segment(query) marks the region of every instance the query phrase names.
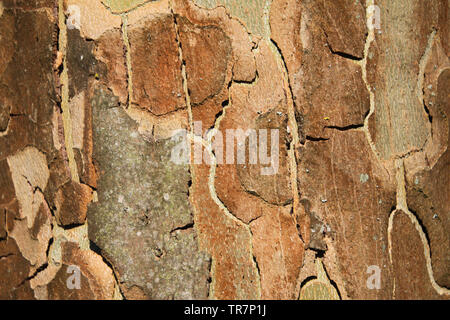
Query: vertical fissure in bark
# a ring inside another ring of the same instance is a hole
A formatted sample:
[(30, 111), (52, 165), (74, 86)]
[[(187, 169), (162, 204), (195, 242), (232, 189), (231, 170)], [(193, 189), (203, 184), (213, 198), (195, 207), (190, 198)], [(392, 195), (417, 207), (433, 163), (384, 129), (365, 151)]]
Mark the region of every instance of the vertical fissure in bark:
[[(429, 237), (425, 229), (416, 214), (411, 211), (407, 205), (406, 188), (405, 167), (403, 157), (395, 160), (397, 191), (397, 205), (395, 210), (389, 215), (388, 234), (388, 242), (390, 259), (391, 264), (393, 264), (392, 249), (392, 233), (395, 215), (402, 212), (407, 215), (411, 222), (414, 226), (418, 233), (422, 242), (424, 251), (424, 255), (426, 262), (426, 266), (430, 281), (433, 288), (439, 295), (449, 295), (450, 291), (448, 288), (442, 287), (437, 283), (434, 277), (431, 260), (431, 255)], [(394, 291), (395, 289), (395, 282), (394, 284)]]
[(132, 65), (131, 52), (131, 48), (128, 36), (128, 17), (126, 13), (121, 14), (121, 18), (122, 22), (121, 29), (122, 37), (125, 49), (125, 58), (127, 75), (126, 79), (127, 83), (127, 94), (128, 94), (126, 106), (127, 109), (131, 107), (133, 98), (133, 80)]

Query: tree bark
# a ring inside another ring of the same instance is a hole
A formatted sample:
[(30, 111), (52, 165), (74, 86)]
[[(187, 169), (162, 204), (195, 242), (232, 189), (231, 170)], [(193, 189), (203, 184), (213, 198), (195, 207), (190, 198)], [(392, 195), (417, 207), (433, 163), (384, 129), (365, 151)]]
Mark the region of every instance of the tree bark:
[(448, 299), (450, 295), (450, 209), (449, 96), (450, 80), (448, 0), (248, 0), (0, 0), (0, 299)]

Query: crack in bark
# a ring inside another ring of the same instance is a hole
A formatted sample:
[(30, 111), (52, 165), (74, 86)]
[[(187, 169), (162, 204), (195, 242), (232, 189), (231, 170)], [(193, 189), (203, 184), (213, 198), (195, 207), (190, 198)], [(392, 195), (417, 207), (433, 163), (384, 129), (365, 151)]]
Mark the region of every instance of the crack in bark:
[[(328, 291), (327, 295), (318, 297), (323, 299), (342, 300), (342, 297), (339, 289), (335, 281), (331, 280), (329, 275), (326, 269), (323, 261), (323, 257), (320, 253), (316, 253), (313, 262), (315, 269), (315, 274), (307, 277), (300, 283), (299, 288), (298, 296), (298, 300), (302, 299), (302, 290), (309, 284), (311, 285), (320, 284), (327, 287)], [(329, 291), (332, 291), (330, 287), (334, 289), (337, 297)], [(308, 288), (311, 290), (311, 287)]]
[(374, 5), (374, 0), (366, 0), (366, 22), (368, 31), (364, 48), (364, 55), (363, 59), (356, 62), (360, 65), (362, 74), (362, 78), (369, 94), (370, 107), (369, 111), (364, 120), (363, 132), (365, 132), (366, 138), (372, 151), (378, 161), (380, 158), (375, 145), (372, 139), (369, 128), (369, 121), (371, 117), (375, 111), (375, 96), (368, 81), (367, 74), (367, 61), (369, 53), (370, 48), (372, 43), (375, 39), (375, 35), (374, 28), (371, 28), (372, 18), (369, 14), (369, 8)]
[(311, 135), (306, 135), (306, 141), (315, 142), (327, 141), (331, 139), (329, 138), (317, 137), (309, 136)]
[(36, 277), (37, 277), (39, 273), (44, 272), (42, 271), (46, 270), (49, 265), (48, 261), (41, 266), (36, 269), (34, 273), (23, 280), (18, 286), (19, 287), (26, 283), (24, 282), (30, 281)]
[(331, 129), (341, 131), (346, 131), (359, 129), (364, 127), (364, 124), (351, 124), (353, 125), (342, 126), (344, 127), (336, 126), (325, 126), (326, 129)]
[(101, 1), (101, 3), (110, 13), (114, 15), (118, 15), (123, 16), (121, 15), (126, 15), (146, 5), (151, 2), (153, 2), (156, 0), (148, 0), (144, 2), (135, 6), (127, 10), (114, 12), (112, 8), (105, 4), (104, 1)]
[(96, 243), (91, 240), (89, 240), (89, 249), (94, 252), (101, 257), (102, 260), (110, 269), (115, 280), (115, 285), (119, 292), (122, 299), (126, 300), (125, 296), (121, 288), (119, 279), (118, 274), (115, 269), (112, 263), (103, 255), (102, 250)]
[(80, 182), (77, 166), (73, 149), (72, 124), (69, 103), (69, 79), (67, 61), (67, 32), (66, 17), (64, 11), (64, 0), (59, 0), (58, 5), (58, 47), (62, 55), (63, 62), (62, 63), (62, 70), (60, 75), (61, 87), (61, 104), (65, 143), (69, 166), (72, 180), (76, 182)]
[(127, 83), (127, 92), (128, 96), (127, 98), (126, 109), (129, 109), (131, 107), (133, 96), (133, 78), (132, 67), (131, 52), (131, 48), (128, 36), (128, 19), (127, 14), (121, 14), (122, 23), (121, 28), (122, 38), (125, 48), (125, 59), (127, 71), (127, 78), (126, 76)]
[(183, 226), (179, 227), (177, 227), (171, 230), (170, 233), (171, 235), (176, 232), (179, 231), (183, 231), (191, 229), (195, 228), (194, 227), (194, 222), (190, 222), (192, 223), (189, 223)]
[(326, 40), (326, 45), (331, 53), (331, 54), (339, 56), (345, 59), (351, 60), (354, 61), (361, 61), (365, 58), (361, 58), (344, 52), (338, 51), (333, 50), (333, 49), (328, 40), (328, 36), (326, 32), (323, 30)]
[(417, 84), (417, 93), (419, 101), (423, 104), (424, 110), (427, 116), (428, 120), (430, 124), (430, 133), (421, 149), (422, 150), (424, 149), (428, 142), (433, 136), (433, 125), (432, 127), (433, 118), (429, 109), (426, 104), (425, 99), (424, 92), (425, 70), (428, 62), (430, 58), (433, 45), (437, 32), (437, 30), (433, 27), (431, 34), (429, 35), (427, 45), (419, 63), (419, 70)]

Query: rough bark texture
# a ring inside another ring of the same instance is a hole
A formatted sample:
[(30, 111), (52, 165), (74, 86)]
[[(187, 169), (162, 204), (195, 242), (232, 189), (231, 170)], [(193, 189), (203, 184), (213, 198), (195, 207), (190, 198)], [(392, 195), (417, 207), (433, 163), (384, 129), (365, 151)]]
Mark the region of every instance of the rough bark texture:
[[(450, 299), (450, 124), (449, 0), (399, 0), (154, 0), (0, 0), (0, 299)], [(174, 153), (184, 138), (192, 151), (184, 164), (178, 161), (182, 154)], [(251, 161), (268, 157), (276, 145), (276, 171), (270, 172), (275, 162)], [(75, 267), (79, 272), (79, 289), (69, 286)], [(250, 134), (229, 138), (226, 133), (239, 128)], [(260, 141), (264, 131), (268, 136), (267, 146)], [(243, 161), (238, 161), (241, 148), (246, 148)], [(255, 155), (251, 152), (255, 142), (259, 144)]]

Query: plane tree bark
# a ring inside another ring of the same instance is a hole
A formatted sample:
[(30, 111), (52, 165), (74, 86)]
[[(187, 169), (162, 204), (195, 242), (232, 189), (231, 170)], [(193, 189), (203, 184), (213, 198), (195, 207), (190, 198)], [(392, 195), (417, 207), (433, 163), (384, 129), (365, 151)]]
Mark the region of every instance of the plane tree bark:
[[(0, 299), (449, 299), (450, 279), (449, 75), (449, 1), (391, 0), (228, 0), (1, 0), (0, 13)], [(181, 144), (193, 151), (183, 162), (176, 152)], [(239, 128), (249, 133), (240, 140), (230, 140)], [(244, 161), (237, 161), (240, 150), (248, 147)], [(270, 138), (261, 145), (263, 132)]]

